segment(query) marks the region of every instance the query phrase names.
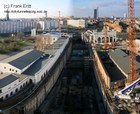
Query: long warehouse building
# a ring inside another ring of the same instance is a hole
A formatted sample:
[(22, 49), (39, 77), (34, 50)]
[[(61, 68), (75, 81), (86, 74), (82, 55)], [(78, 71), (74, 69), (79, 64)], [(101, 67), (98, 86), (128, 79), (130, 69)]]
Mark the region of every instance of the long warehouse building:
[[(0, 84), (0, 111), (4, 114), (10, 114), (15, 108), (17, 109), (17, 107), (22, 106), (21, 110), (18, 107), (18, 111), (19, 110), (25, 113), (29, 113), (32, 114), (40, 105), (46, 97), (47, 95), (55, 84), (58, 79), (60, 74), (63, 69), (70, 54), (71, 50), (71, 38), (59, 38), (55, 43), (46, 49), (42, 52), (37, 50), (32, 49), (26, 50), (15, 55), (0, 61), (0, 73), (1, 71), (0, 78), (0, 82), (4, 82)], [(19, 95), (21, 93), (26, 90), (28, 91), (24, 92), (24, 98), (23, 95)], [(40, 86), (42, 86), (45, 85), (45, 90)], [(19, 96), (17, 98), (16, 95), (18, 95)], [(15, 105), (15, 107), (12, 106)]]

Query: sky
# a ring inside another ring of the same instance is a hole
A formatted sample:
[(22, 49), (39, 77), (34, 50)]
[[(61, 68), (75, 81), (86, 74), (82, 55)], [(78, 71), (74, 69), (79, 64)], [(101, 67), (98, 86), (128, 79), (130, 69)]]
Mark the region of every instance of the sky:
[[(70, 5), (71, 4), (70, 1), (72, 0), (0, 0), (0, 18), (3, 17), (3, 19), (6, 15), (6, 13), (4, 13), (4, 10), (7, 10), (7, 5), (9, 5), (10, 6), (9, 11), (15, 10), (20, 11), (42, 11), (42, 12), (46, 11), (48, 12), (48, 16), (54, 17), (58, 17), (58, 13), (60, 10), (63, 15), (64, 16), (68, 16), (70, 13), (70, 8), (71, 10)], [(10, 16), (12, 18), (27, 18), (44, 17), (45, 15), (45, 13), (35, 13), (31, 12), (33, 13), (11, 13)], [(15, 5), (19, 5), (20, 8), (15, 8)], [(31, 5), (31, 8), (27, 6), (30, 5)], [(62, 1), (64, 2), (59, 2)], [(27, 5), (24, 5), (25, 4)]]
[[(93, 17), (93, 15), (94, 9), (98, 7), (99, 11), (99, 16), (102, 17), (106, 16), (108, 17), (112, 16), (119, 17), (123, 17), (124, 13), (127, 13), (128, 12), (127, 1), (129, 0), (73, 0), (73, 6), (72, 4), (74, 11), (73, 13), (76, 15), (77, 14), (79, 16), (89, 16)], [(140, 18), (140, 0), (134, 0), (135, 2), (135, 16), (139, 16)]]
[[(33, 11), (30, 13), (10, 13), (10, 18), (40, 18), (45, 16), (45, 13), (43, 13), (45, 11), (49, 12), (48, 13), (48, 17), (58, 17), (58, 11), (61, 11), (61, 16), (67, 16), (86, 17), (93, 17), (94, 9), (98, 7), (99, 11), (99, 17), (103, 17), (105, 16), (109, 17), (112, 16), (119, 17), (123, 17), (124, 13), (127, 13), (128, 8), (127, 5), (127, 0), (0, 0), (0, 18), (5, 18), (6, 14), (6, 13), (3, 12), (9, 7), (9, 11)], [(137, 17), (139, 16), (140, 18), (140, 12), (139, 14), (140, 8), (140, 0), (134, 0), (135, 2), (135, 16)], [(42, 11), (42, 12), (42, 13), (34, 13), (38, 11)], [(18, 9), (17, 7), (18, 4)]]

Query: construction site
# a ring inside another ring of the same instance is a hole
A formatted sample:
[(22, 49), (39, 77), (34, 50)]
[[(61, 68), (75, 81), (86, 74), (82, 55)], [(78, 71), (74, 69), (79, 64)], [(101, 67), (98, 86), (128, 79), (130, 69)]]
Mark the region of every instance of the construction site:
[[(121, 40), (117, 35), (123, 31), (123, 27), (120, 25), (112, 22), (105, 17), (104, 18), (103, 27), (103, 31), (99, 32), (95, 30), (89, 30), (81, 33), (81, 37), (82, 41), (73, 40), (72, 52), (70, 58), (67, 62), (67, 64), (63, 71), (60, 78), (58, 82), (58, 86), (53, 89), (56, 90), (49, 95), (51, 95), (50, 100), (48, 100), (49, 96), (36, 112), (36, 113), (47, 114), (55, 114), (59, 113), (66, 114), (92, 114), (96, 113), (101, 114), (111, 113), (116, 114), (120, 114), (124, 113), (133, 114), (140, 113), (140, 78), (139, 80), (140, 74), (140, 57), (137, 52), (139, 52), (138, 47), (140, 45), (135, 42), (136, 38), (135, 33), (135, 27), (134, 4), (134, 0), (128, 0), (128, 26), (126, 30), (128, 38), (129, 39)], [(40, 36), (39, 34), (36, 38), (35, 47), (38, 50), (43, 50), (54, 42), (49, 34), (45, 36)], [(61, 27), (60, 20), (61, 22), (60, 14), (59, 10), (59, 21), (58, 19), (59, 27), (59, 31), (61, 34)]]
[[(136, 41), (135, 25), (134, 6), (134, 0), (128, 0), (128, 26), (126, 30), (128, 38), (124, 40), (120, 40), (120, 39), (117, 35), (118, 32), (122, 32), (123, 28), (119, 25), (115, 23), (113, 23), (105, 17), (103, 22), (104, 26), (102, 32), (100, 32), (88, 30), (87, 31), (82, 33), (82, 38), (92, 49), (94, 54), (97, 71), (99, 75), (99, 78), (101, 81), (110, 106), (114, 107), (115, 112), (113, 113), (129, 113), (133, 114), (140, 113), (140, 57), (138, 51), (139, 53), (139, 45)], [(109, 29), (112, 28), (111, 30)]]
[[(72, 35), (70, 34), (66, 34), (62, 37), (61, 18), (61, 11), (58, 12), (58, 31), (54, 33), (50, 31), (49, 33), (39, 34), (34, 37), (34, 49), (46, 53), (39, 57), (39, 64), (43, 64), (43, 57), (47, 54), (49, 55), (47, 59), (51, 59), (52, 61), (53, 65), (50, 70), (46, 71), (40, 82), (36, 87), (33, 92), (29, 95), (25, 101), (21, 102), (22, 97), (16, 101), (17, 105), (10, 108), (11, 104), (7, 106), (9, 109), (5, 111), (4, 103), (6, 105), (8, 104), (4, 101), (1, 106), (4, 110), (4, 114), (10, 113), (17, 114), (21, 112), (29, 114), (29, 113), (40, 114), (140, 114), (140, 47), (140, 38), (136, 38), (136, 26), (135, 13), (134, 0), (128, 0), (128, 19), (127, 23), (128, 27), (125, 29), (119, 24), (114, 22), (109, 18), (105, 16), (103, 23), (103, 27), (101, 31), (90, 29), (78, 29), (76, 33)], [(6, 100), (9, 102), (11, 98), (17, 99), (16, 95)], [(126, 39), (121, 38), (121, 33), (125, 35)], [(30, 72), (35, 70), (31, 68), (25, 72)], [(29, 92), (27, 90), (25, 95)], [(68, 45), (62, 45), (63, 43)], [(48, 66), (51, 65), (49, 62)], [(2, 111), (0, 109), (0, 114)], [(54, 60), (51, 58), (55, 58)]]
[(92, 56), (89, 51), (87, 47), (84, 42), (80, 41), (73, 41), (72, 51), (71, 54), (70, 58), (67, 62), (66, 68), (63, 71), (57, 84), (54, 89), (43, 104), (40, 107), (37, 111), (37, 114), (39, 113), (44, 114), (60, 114), (58, 113), (65, 114), (97, 114), (95, 113), (102, 114), (106, 114), (107, 110), (105, 109), (102, 97), (102, 93), (100, 93), (93, 68)]

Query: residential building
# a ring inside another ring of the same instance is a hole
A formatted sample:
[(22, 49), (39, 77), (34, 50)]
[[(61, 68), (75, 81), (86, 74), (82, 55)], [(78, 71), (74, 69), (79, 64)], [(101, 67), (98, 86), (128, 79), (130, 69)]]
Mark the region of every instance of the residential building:
[(19, 19), (21, 20), (16, 20), (2, 21), (1, 19), (0, 24), (0, 33), (11, 33), (26, 32), (31, 32), (32, 29), (37, 27), (37, 23), (39, 23), (41, 27), (42, 30), (47, 30), (53, 28), (58, 28), (58, 23), (57, 19), (49, 19), (39, 20), (39, 21), (36, 19)]

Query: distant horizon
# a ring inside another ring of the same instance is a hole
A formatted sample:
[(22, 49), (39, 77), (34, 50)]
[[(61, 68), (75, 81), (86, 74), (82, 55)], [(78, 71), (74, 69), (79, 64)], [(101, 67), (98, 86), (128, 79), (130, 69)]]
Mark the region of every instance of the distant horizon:
[[(21, 19), (46, 19), (42, 17), (43, 18), (37, 17), (32, 18), (30, 17), (26, 18), (22, 17), (20, 18), (12, 17), (14, 18), (10, 18), (10, 20), (14, 19), (18, 19), (16, 20)], [(54, 19), (58, 19), (58, 17), (48, 17), (48, 20), (50, 18)], [(76, 18), (89, 18), (89, 17), (73, 17)], [(117, 16), (119, 17), (115, 17), (114, 15), (114, 18), (125, 18), (123, 16), (121, 17)], [(0, 20), (5, 20), (7, 18), (0, 18)], [(70, 16), (65, 16), (67, 17), (60, 17), (63, 18), (68, 18)], [(111, 16), (109, 17), (105, 17), (108, 18), (113, 18)], [(100, 18), (105, 18), (103, 17), (97, 17)], [(140, 18), (140, 17), (134, 17), (136, 18)], [(90, 18), (94, 18), (93, 19), (95, 18), (91, 17)]]
[[(14, 17), (9, 19), (46, 19), (42, 17), (43, 18), (39, 17), (30, 18), (32, 17), (23, 18), (25, 17), (18, 18)], [(58, 19), (58, 17), (48, 17), (48, 20), (50, 18), (54, 19)], [(90, 18), (88, 17), (73, 17), (76, 18), (82, 18), (80, 19), (85, 18)], [(69, 18), (69, 16), (65, 16), (67, 17), (60, 17), (63, 18)], [(123, 18), (125, 17), (121, 17), (117, 16), (119, 17), (113, 17), (116, 18)], [(4, 19), (3, 20), (7, 18), (0, 18), (0, 19)], [(105, 18), (103, 17), (97, 17), (100, 18)], [(108, 18), (113, 18), (111, 17), (105, 17)], [(93, 19), (95, 18), (91, 17), (89, 17)], [(136, 18), (140, 18), (140, 17), (134, 17)]]

